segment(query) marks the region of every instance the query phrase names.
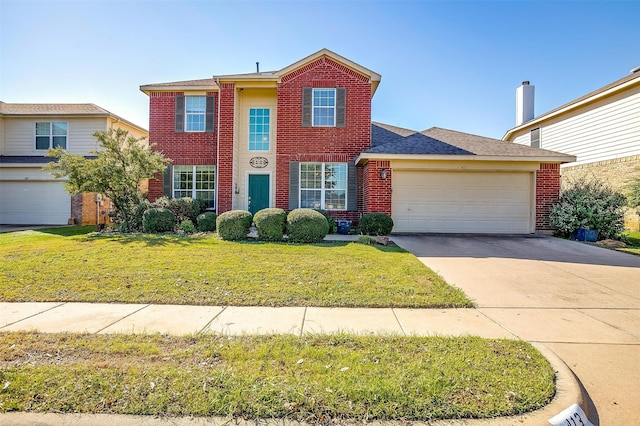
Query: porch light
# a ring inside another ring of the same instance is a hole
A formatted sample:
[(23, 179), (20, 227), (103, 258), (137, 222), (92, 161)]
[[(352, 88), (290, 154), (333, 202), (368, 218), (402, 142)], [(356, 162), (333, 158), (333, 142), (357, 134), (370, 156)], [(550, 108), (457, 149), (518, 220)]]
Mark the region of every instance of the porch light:
[(387, 176), (388, 172), (387, 169), (384, 168), (380, 170), (380, 177), (384, 180), (388, 179), (387, 178)]

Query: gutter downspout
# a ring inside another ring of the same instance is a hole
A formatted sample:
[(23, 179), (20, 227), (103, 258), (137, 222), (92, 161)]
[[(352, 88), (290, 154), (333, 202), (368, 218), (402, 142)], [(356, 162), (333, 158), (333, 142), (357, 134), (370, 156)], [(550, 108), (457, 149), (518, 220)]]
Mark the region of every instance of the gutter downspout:
[(215, 196), (215, 210), (218, 215), (219, 213), (219, 193), (218, 184), (219, 180), (220, 148), (220, 128), (221, 118), (220, 120), (221, 112), (221, 87), (219, 81), (219, 77), (214, 79), (218, 88), (218, 93), (217, 100), (218, 106), (217, 117), (216, 154), (216, 170), (215, 179), (216, 183)]

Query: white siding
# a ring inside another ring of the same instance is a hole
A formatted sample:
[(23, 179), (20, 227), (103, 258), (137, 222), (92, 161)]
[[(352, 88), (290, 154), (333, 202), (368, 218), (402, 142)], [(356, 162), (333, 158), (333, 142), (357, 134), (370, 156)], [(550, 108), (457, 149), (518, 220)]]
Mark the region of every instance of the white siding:
[[(600, 101), (594, 104), (581, 108), (574, 112), (540, 123), (541, 133), (540, 148), (556, 151), (577, 156), (577, 161), (570, 166), (581, 164), (626, 157), (634, 155), (640, 155), (640, 86), (636, 86), (623, 93)], [(535, 125), (511, 137), (512, 142), (529, 145), (529, 132)]]
[(89, 151), (97, 149), (97, 140), (91, 135), (97, 130), (106, 130), (107, 117), (88, 118), (55, 117), (49, 116), (40, 118), (27, 118), (5, 117), (4, 130), (5, 134), (3, 155), (12, 156), (44, 156), (45, 151), (35, 149), (35, 122), (45, 122), (60, 121), (68, 123), (67, 133), (67, 150), (74, 154), (88, 155)]

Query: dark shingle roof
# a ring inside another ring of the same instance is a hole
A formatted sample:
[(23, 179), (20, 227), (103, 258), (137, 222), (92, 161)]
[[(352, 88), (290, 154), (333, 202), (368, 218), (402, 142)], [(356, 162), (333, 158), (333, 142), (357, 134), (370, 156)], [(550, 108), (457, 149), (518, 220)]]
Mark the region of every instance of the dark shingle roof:
[(372, 124), (372, 148), (365, 152), (371, 153), (408, 154), (428, 154), (451, 155), (472, 155), (472, 153), (431, 137), (415, 132), (406, 136), (402, 136), (408, 132), (397, 133), (393, 131), (376, 124)]
[[(0, 156), (0, 164), (47, 164), (50, 162), (56, 162), (59, 160), (57, 158), (41, 156)], [(85, 156), (86, 159), (95, 159), (98, 157), (94, 155)]]
[(571, 156), (556, 152), (503, 141), (491, 138), (435, 127), (419, 132), (379, 123), (372, 123), (371, 146), (365, 153), (394, 154), (439, 155), (453, 155), (511, 157), (550, 157), (567, 157), (566, 161), (573, 161)]

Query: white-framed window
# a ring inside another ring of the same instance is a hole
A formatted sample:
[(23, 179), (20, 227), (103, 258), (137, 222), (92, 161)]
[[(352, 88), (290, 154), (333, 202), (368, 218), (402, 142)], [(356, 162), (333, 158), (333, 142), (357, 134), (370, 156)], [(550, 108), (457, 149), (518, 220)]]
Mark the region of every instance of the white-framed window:
[(67, 146), (67, 122), (35, 122), (35, 150), (46, 150), (50, 148), (60, 147), (66, 150)]
[(347, 172), (348, 168), (346, 163), (330, 163), (310, 162), (308, 163), (300, 163), (300, 199), (299, 206), (303, 208), (319, 208), (329, 210), (346, 210), (347, 206)]
[(249, 151), (270, 151), (270, 108), (249, 108)]
[(192, 165), (177, 165), (173, 167), (173, 175), (172, 198), (189, 197), (206, 201), (211, 208), (215, 207), (215, 166), (211, 165), (200, 166)]
[(313, 88), (312, 121), (314, 127), (332, 127), (336, 126), (336, 89), (330, 88)]
[(531, 147), (540, 148), (540, 128), (535, 128), (530, 131), (530, 145)]
[(205, 132), (206, 107), (206, 96), (185, 96), (185, 131), (190, 132)]

